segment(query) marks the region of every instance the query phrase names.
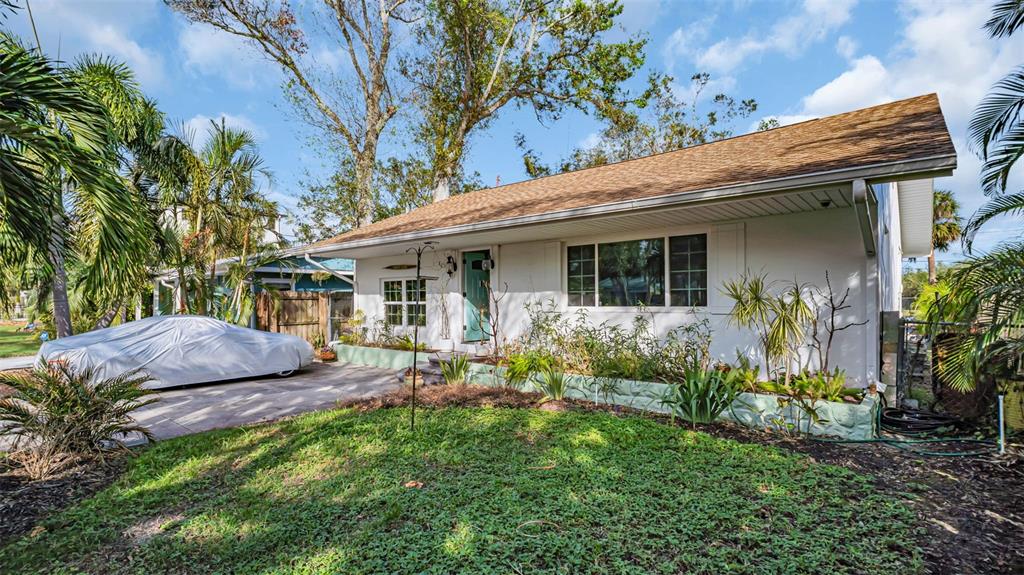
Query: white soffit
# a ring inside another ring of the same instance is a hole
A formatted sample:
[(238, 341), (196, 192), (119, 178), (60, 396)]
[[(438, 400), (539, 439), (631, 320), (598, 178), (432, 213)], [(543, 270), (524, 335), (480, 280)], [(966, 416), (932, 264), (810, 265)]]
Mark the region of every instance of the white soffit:
[(930, 255), (932, 248), (933, 204), (933, 179), (928, 179), (901, 181), (894, 184), (897, 189), (898, 197), (902, 250), (903, 257), (924, 257)]

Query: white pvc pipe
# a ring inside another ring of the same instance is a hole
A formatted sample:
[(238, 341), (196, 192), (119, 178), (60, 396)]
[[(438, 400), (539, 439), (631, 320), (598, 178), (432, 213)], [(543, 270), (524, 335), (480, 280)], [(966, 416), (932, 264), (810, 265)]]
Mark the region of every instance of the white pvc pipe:
[(998, 414), (999, 436), (999, 454), (1005, 454), (1005, 435), (1004, 412), (1004, 395), (1000, 394), (998, 397)]

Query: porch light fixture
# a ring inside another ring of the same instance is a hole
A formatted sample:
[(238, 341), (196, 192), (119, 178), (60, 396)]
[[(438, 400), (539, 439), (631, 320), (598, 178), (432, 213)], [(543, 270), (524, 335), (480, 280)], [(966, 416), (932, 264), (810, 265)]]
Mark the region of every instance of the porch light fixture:
[(458, 270), (458, 266), (456, 261), (454, 257), (449, 254), (446, 259), (445, 268), (446, 266), (446, 272), (450, 279)]

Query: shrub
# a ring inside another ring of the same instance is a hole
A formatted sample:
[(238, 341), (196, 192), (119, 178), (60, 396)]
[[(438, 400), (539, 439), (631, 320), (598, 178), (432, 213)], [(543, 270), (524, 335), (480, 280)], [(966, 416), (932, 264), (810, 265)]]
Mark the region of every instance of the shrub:
[(505, 360), (506, 367), (507, 367), (505, 379), (508, 387), (516, 389), (521, 389), (526, 383), (531, 381), (544, 365), (550, 364), (554, 362), (553, 358), (543, 353), (531, 350), (523, 353), (517, 353), (509, 355)]
[(14, 389), (14, 394), (0, 401), (0, 435), (13, 437), (11, 460), (22, 464), (32, 478), (40, 479), (58, 472), (79, 459), (100, 458), (112, 450), (125, 448), (123, 440), (128, 433), (138, 432), (149, 440), (155, 439), (149, 431), (135, 422), (129, 414), (136, 409), (154, 402), (156, 398), (145, 398), (154, 392), (142, 386), (152, 378), (139, 371), (128, 372), (119, 376), (94, 382), (94, 370), (75, 371), (65, 363), (41, 364), (30, 372), (0, 374), (0, 383)]
[(453, 354), (451, 358), (447, 361), (441, 361), (440, 366), (441, 372), (446, 384), (451, 385), (464, 385), (467, 381), (469, 370), (469, 360), (467, 355), (463, 354)]
[(668, 383), (668, 388), (659, 401), (662, 405), (670, 409), (673, 419), (677, 417), (692, 423), (711, 423), (730, 407), (741, 391), (737, 373), (733, 371), (726, 371), (715, 369), (705, 369), (701, 370), (688, 370), (680, 380)]
[(572, 388), (568, 382), (564, 373), (554, 362), (544, 362), (539, 371), (539, 376), (536, 382), (537, 389), (543, 396), (546, 401), (563, 401), (566, 395)]

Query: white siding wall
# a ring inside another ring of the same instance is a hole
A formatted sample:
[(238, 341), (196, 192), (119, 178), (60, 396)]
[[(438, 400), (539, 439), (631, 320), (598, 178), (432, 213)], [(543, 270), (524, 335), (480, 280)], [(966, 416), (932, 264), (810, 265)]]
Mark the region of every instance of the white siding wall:
[(902, 289), (902, 250), (899, 205), (898, 183), (875, 186), (879, 204), (878, 258), (881, 312), (897, 312), (901, 311)]
[[(526, 303), (553, 301), (563, 312), (574, 313), (580, 308), (568, 308), (565, 295), (565, 245), (699, 233), (709, 233), (709, 307), (694, 312), (684, 308), (648, 308), (659, 336), (684, 323), (708, 317), (713, 329), (713, 353), (724, 361), (734, 361), (737, 350), (757, 358), (756, 338), (752, 333), (728, 326), (730, 301), (718, 290), (725, 279), (740, 275), (744, 269), (768, 273), (771, 279), (809, 282), (824, 287), (826, 269), (838, 294), (850, 288), (845, 320), (869, 321), (869, 325), (841, 331), (833, 347), (833, 356), (857, 383), (872, 382), (876, 379), (878, 294), (876, 260), (865, 256), (854, 212), (850, 208), (754, 218), (738, 222), (643, 231), (634, 233), (476, 247), (490, 249), (498, 267), (491, 279), (498, 293), (509, 287), (500, 305), (501, 331), (508, 337), (515, 337), (527, 327)], [(463, 312), (459, 271), (447, 286), (448, 295), (441, 295), (441, 281), (428, 282), (428, 324), (421, 337), (433, 348), (481, 351), (480, 346), (460, 344)], [(392, 271), (383, 269), (386, 265), (415, 261), (409, 256), (364, 259), (357, 262), (357, 305), (371, 321), (383, 318), (382, 279), (414, 277), (414, 270)], [(638, 311), (634, 308), (586, 308), (590, 321), (629, 324)], [(449, 252), (440, 251), (425, 258), (424, 275), (443, 276), (441, 265)], [(448, 297), (452, 339), (440, 338), (440, 297)]]

